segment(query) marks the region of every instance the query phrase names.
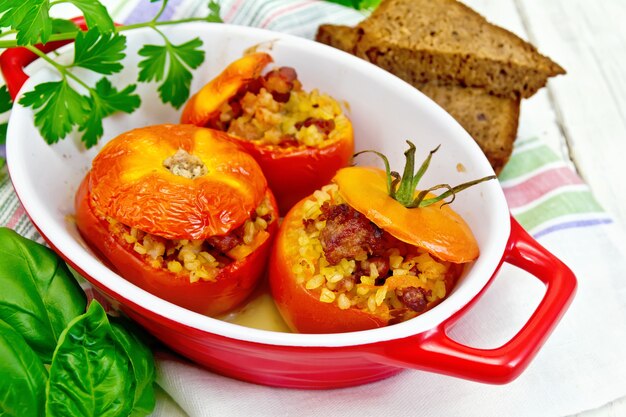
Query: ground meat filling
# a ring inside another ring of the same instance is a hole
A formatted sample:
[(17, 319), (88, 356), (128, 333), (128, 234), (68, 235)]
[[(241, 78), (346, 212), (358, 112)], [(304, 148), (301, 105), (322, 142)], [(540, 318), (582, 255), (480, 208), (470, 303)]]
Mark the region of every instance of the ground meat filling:
[(300, 91), (301, 86), (298, 80), (296, 70), (290, 67), (281, 67), (271, 71), (263, 77), (260, 77), (258, 82), (255, 87), (259, 89), (250, 92), (257, 94), (261, 88), (265, 88), (272, 96), (276, 102), (284, 103), (288, 102), (292, 91), (295, 88)]
[(334, 130), (335, 124), (333, 120), (322, 119), (310, 117), (305, 120), (295, 124), (295, 129), (300, 130), (303, 128), (308, 128), (311, 126), (315, 126), (322, 134), (328, 135)]
[[(331, 205), (325, 202), (321, 207), (322, 214), (318, 219), (326, 221), (326, 225), (320, 232), (320, 241), (326, 258), (330, 265), (336, 265), (343, 259), (368, 258), (357, 263), (354, 272), (355, 281), (364, 276), (369, 276), (374, 267), (378, 276), (374, 284), (380, 286), (384, 285), (386, 280), (392, 273), (388, 260), (380, 256), (396, 244), (390, 236), (360, 213), (346, 204)], [(419, 287), (407, 287), (395, 290), (398, 298), (405, 306), (418, 313), (425, 311), (428, 303), (428, 297), (432, 292)], [(308, 224), (305, 219), (304, 224)]]
[(326, 227), (320, 231), (320, 239), (325, 256), (331, 265), (336, 265), (344, 258), (357, 258), (365, 255), (380, 254), (383, 248), (383, 231), (361, 214), (346, 204), (331, 205), (327, 203), (321, 206), (322, 214), (319, 220), (326, 220)]
[(397, 289), (396, 294), (401, 301), (409, 308), (414, 311), (420, 313), (426, 310), (428, 302), (428, 298), (427, 297), (431, 295), (431, 291), (425, 289), (421, 287), (405, 287), (407, 288)]
[(374, 256), (362, 261), (358, 262), (354, 273), (355, 277), (359, 279), (364, 276), (369, 276), (372, 271), (372, 265), (375, 269), (376, 273), (378, 276), (375, 281), (375, 285), (379, 286), (384, 284), (387, 278), (392, 272), (390, 268), (389, 260), (385, 257), (381, 256)]
[(316, 90), (309, 92), (303, 91), (294, 69), (289, 67), (280, 67), (246, 83), (229, 101), (221, 106), (216, 117), (207, 123), (207, 127), (225, 131), (234, 136), (267, 145), (274, 145), (283, 147), (306, 146), (318, 146), (327, 140), (332, 140), (341, 133), (339, 128), (349, 124), (338, 103), (328, 95), (321, 94)]
[(346, 204), (339, 193), (336, 185), (328, 185), (317, 191), (302, 206), (303, 216), (301, 228), (292, 229), (293, 239), (298, 243), (297, 252), (300, 260), (291, 268), (298, 283), (318, 296), (321, 302), (335, 304), (341, 309), (354, 308), (370, 312), (387, 319), (389, 324), (399, 323), (421, 314), (446, 297), (449, 289), (462, 269), (458, 266), (435, 258), (423, 250), (400, 241), (371, 222), (363, 215)]
[(235, 247), (249, 243), (253, 240), (256, 233), (260, 230), (265, 230), (267, 226), (273, 219), (273, 214), (267, 211), (265, 207), (261, 210), (257, 209), (244, 224), (239, 227), (228, 234), (223, 236), (214, 236), (207, 239), (206, 241), (210, 246), (224, 254), (229, 254)]
[(243, 241), (243, 231), (241, 227), (227, 235), (223, 236), (216, 236), (208, 238), (207, 241), (208, 244), (222, 253), (226, 253), (238, 245)]

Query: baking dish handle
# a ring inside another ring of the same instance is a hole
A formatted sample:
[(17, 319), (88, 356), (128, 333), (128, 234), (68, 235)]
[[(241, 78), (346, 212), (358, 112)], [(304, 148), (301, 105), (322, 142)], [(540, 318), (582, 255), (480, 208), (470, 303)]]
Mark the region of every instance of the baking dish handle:
[[(5, 50), (0, 56), (0, 70), (6, 83), (11, 98), (15, 99), (20, 89), (29, 77), (24, 70), (26, 66), (39, 57), (25, 47), (16, 47)], [(51, 52), (67, 44), (72, 42), (72, 40), (51, 41), (44, 45), (40, 44), (34, 46), (45, 53)], [(70, 19), (80, 30), (87, 30), (87, 26), (84, 17), (81, 16)]]
[(577, 284), (575, 276), (569, 268), (537, 242), (511, 216), (511, 232), (503, 260), (528, 272), (545, 284), (546, 292), (537, 308), (523, 327), (513, 338), (500, 347), (493, 349), (480, 349), (467, 346), (452, 340), (446, 332), (462, 314), (454, 316), (431, 331), (402, 340), (391, 342), (384, 350), (383, 355), (387, 361), (397, 365), (447, 374), (481, 382), (500, 384), (509, 382), (517, 377), (527, 366), (556, 325), (569, 305), (575, 293)]

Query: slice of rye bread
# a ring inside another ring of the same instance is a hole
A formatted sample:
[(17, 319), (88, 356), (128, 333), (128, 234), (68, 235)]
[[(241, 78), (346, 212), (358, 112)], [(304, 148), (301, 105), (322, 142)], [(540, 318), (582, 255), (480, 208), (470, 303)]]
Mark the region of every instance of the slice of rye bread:
[[(500, 172), (510, 157), (517, 132), (520, 104), (520, 98), (505, 98), (492, 95), (482, 88), (472, 88), (455, 85), (441, 85), (436, 81), (412, 84), (437, 103), (457, 120), (475, 140), (489, 161), (496, 173)], [(358, 37), (358, 29), (346, 26), (321, 25), (317, 31), (316, 40), (347, 52), (354, 53), (354, 47)]]
[(421, 85), (417, 88), (438, 104), (460, 123), (459, 124), (472, 136), (487, 158), (496, 174), (499, 174), (508, 161), (513, 150), (513, 144), (516, 138), (519, 118), (520, 104), (520, 98), (512, 99), (500, 97), (487, 93), (484, 89), (441, 85), (430, 82)]
[(548, 77), (566, 73), (559, 65), (537, 52), (536, 48), (508, 31), (492, 24), (473, 10), (456, 0), (383, 0), (379, 7), (366, 19), (358, 25), (359, 33), (354, 54), (415, 83), (420, 83), (438, 79), (444, 83), (486, 88), (493, 94), (512, 97), (519, 95), (524, 98), (529, 97), (546, 84)]

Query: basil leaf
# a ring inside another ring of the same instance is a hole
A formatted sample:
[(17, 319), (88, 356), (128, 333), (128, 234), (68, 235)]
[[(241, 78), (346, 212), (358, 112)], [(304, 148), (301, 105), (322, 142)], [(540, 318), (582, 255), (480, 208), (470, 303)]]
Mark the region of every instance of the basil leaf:
[(117, 319), (111, 319), (111, 325), (114, 337), (129, 358), (132, 366), (135, 379), (135, 391), (134, 402), (131, 416), (144, 416), (151, 413), (154, 409), (156, 400), (154, 391), (155, 369), (154, 359), (152, 353), (136, 334), (140, 332), (131, 323)]
[(49, 363), (60, 335), (70, 321), (85, 310), (86, 300), (83, 292), (72, 276), (64, 262), (51, 250), (37, 243), (25, 238), (8, 228), (0, 228), (0, 286), (2, 293), (0, 300), (0, 317), (15, 329), (38, 355), (44, 363)]
[(26, 343), (20, 334), (4, 321), (0, 320), (0, 416), (39, 416), (43, 415), (45, 399), (46, 371), (43, 365), (35, 353)]
[(115, 338), (113, 331), (103, 307), (96, 301), (92, 301), (87, 312), (73, 320), (62, 334), (51, 364), (46, 392), (46, 417), (65, 416), (91, 416), (95, 417), (128, 416), (133, 406), (134, 390), (134, 379), (131, 373), (131, 362)]

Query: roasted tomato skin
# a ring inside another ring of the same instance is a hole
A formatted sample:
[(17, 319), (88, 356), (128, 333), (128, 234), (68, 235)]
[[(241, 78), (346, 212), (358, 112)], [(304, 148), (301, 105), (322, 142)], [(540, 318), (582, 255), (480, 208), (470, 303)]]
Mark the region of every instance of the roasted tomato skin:
[(283, 318), (292, 331), (303, 333), (336, 333), (365, 330), (386, 326), (388, 321), (369, 313), (354, 309), (341, 310), (337, 305), (321, 302), (317, 295), (306, 289), (303, 284), (297, 284), (295, 273), (291, 270), (297, 261), (298, 245), (297, 239), (290, 237), (289, 231), (302, 225), (304, 199), (295, 205), (284, 218), (273, 247), (269, 265), (269, 279), (273, 298)]
[[(105, 215), (137, 229), (169, 239), (205, 239), (212, 236), (226, 234), (243, 223), (262, 200), (267, 187), (267, 182), (257, 162), (248, 154), (230, 140), (228, 135), (220, 131), (189, 125), (164, 124), (138, 128), (125, 132), (108, 142), (92, 161), (90, 191), (91, 207), (99, 214)], [(206, 172), (194, 179), (174, 174), (163, 165), (166, 158), (173, 156), (180, 150), (193, 154), (206, 167)]]
[(321, 147), (294, 147), (260, 146), (248, 141), (236, 138), (231, 139), (243, 147), (259, 164), (277, 200), (280, 213), (284, 215), (298, 202), (316, 190), (329, 183), (337, 171), (350, 163), (354, 149), (352, 129), (340, 139)]
[[(243, 147), (259, 164), (277, 200), (280, 214), (284, 216), (294, 204), (329, 182), (338, 169), (349, 165), (354, 151), (354, 135), (351, 123), (347, 123), (337, 137), (318, 146), (282, 146), (263, 144), (235, 137), (231, 139)], [(265, 66), (272, 62), (272, 58), (266, 53), (257, 52), (247, 55), (232, 63), (220, 74), (208, 83), (189, 100), (184, 109), (181, 118), (181, 123), (187, 123), (199, 126), (209, 126), (213, 120), (219, 116), (219, 108), (239, 91), (260, 75)]]
[(267, 64), (272, 63), (272, 58), (268, 53), (259, 52), (246, 55), (240, 59), (232, 63), (216, 78), (207, 84), (190, 98), (184, 107), (181, 118), (181, 123), (188, 123), (200, 126), (205, 126), (210, 119), (216, 117), (216, 113), (222, 104), (235, 95), (240, 88), (245, 85), (251, 80), (259, 76)]
[[(304, 214), (304, 203), (313, 197), (307, 197), (299, 202), (287, 213), (282, 222), (273, 246), (268, 269), (271, 292), (277, 306), (283, 318), (292, 331), (303, 333), (337, 333), (366, 330), (382, 327), (389, 325), (392, 318), (354, 308), (340, 309), (336, 303), (326, 303), (319, 300), (319, 294), (313, 291), (307, 290), (304, 283), (298, 283), (296, 275), (293, 271), (299, 258), (299, 249), (298, 234), (292, 232), (302, 226)], [(451, 292), (464, 269), (463, 264), (450, 263), (448, 271), (445, 277), (446, 295)], [(427, 303), (427, 310), (439, 304), (442, 300)]]
[[(131, 245), (119, 241), (109, 232), (107, 221), (95, 215), (90, 205), (89, 173), (80, 186), (75, 198), (76, 222), (79, 232), (89, 246), (97, 251), (99, 256), (106, 264), (132, 283), (163, 299), (199, 313), (214, 316), (226, 312), (243, 302), (252, 292), (264, 272), (273, 237), (276, 233), (277, 221), (272, 221), (268, 226), (269, 237), (253, 252), (242, 260), (234, 261), (222, 269), (214, 281), (197, 281), (192, 283), (187, 275), (179, 275), (164, 269), (156, 269), (149, 265), (133, 250)], [(268, 189), (267, 195), (273, 208), (277, 210), (275, 199)]]

